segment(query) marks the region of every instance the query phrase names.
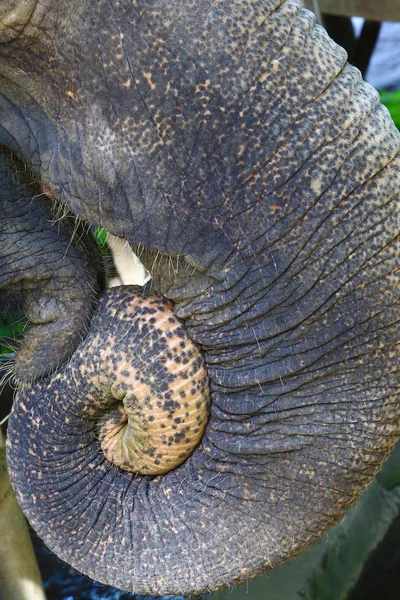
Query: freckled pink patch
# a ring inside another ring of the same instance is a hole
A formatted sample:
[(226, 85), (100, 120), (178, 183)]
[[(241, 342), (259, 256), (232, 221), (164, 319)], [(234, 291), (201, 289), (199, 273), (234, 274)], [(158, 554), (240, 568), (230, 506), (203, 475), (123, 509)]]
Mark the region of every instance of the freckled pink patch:
[(44, 184), (43, 183), (39, 178), (35, 178), (35, 180), (39, 183), (41, 191), (41, 192), (45, 194), (53, 201), (55, 200), (55, 196), (52, 192), (50, 188)]

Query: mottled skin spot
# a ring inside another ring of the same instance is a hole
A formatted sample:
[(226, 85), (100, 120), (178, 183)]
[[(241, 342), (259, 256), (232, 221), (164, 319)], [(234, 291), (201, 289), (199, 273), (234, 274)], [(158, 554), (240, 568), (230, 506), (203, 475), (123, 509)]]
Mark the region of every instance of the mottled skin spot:
[[(165, 473), (181, 463), (188, 457), (201, 438), (208, 419), (209, 392), (207, 375), (199, 348), (191, 341), (178, 318), (174, 315), (171, 303), (159, 294), (145, 293), (139, 288), (126, 288), (110, 289), (100, 304), (89, 335), (77, 351), (72, 362), (71, 371), (73, 377), (85, 379), (96, 393), (105, 397), (108, 405), (106, 413), (99, 420), (99, 440), (107, 460), (125, 470), (153, 475)], [(92, 400), (83, 410), (93, 410)], [(64, 376), (69, 377), (69, 369), (65, 369)], [(115, 403), (110, 405), (110, 394)]]

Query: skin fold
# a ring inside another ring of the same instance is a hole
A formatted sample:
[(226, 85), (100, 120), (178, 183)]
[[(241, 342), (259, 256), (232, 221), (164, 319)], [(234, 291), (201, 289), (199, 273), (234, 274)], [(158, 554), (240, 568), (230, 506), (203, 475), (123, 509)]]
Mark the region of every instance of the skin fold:
[(130, 474), (108, 463), (82, 414), (79, 385), (69, 397), (74, 420), (68, 427), (64, 402), (45, 394), (53, 385), (64, 391), (63, 370), (52, 379), (44, 379), (21, 394), (10, 422), (8, 457), (12, 482), (22, 507), (36, 531), (59, 556), (93, 578), (136, 592), (158, 594), (195, 594), (237, 583), (278, 565), (299, 552), (342, 517), (377, 472), (399, 437), (399, 165), (400, 137), (378, 95), (346, 61), (346, 55), (294, 0), (133, 0), (55, 3), (42, 0), (20, 4), (14, 22), (26, 19), (24, 27), (3, 27), (0, 51), (0, 140), (72, 213), (123, 238), (139, 250), (158, 290), (170, 299), (190, 338), (202, 348), (211, 390), (210, 418), (200, 443), (183, 464), (160, 476)]
[(4, 149), (0, 151), (0, 306), (15, 305), (16, 300), (21, 304), (27, 319), (23, 343), (17, 354), (13, 364), (13, 373), (19, 381), (30, 381), (51, 372), (68, 358), (81, 340), (92, 313), (97, 292), (100, 286), (104, 286), (104, 275), (100, 257), (94, 241), (81, 224), (76, 224), (74, 218), (66, 217), (61, 224), (57, 223), (52, 202), (42, 193), (38, 184), (19, 161)]

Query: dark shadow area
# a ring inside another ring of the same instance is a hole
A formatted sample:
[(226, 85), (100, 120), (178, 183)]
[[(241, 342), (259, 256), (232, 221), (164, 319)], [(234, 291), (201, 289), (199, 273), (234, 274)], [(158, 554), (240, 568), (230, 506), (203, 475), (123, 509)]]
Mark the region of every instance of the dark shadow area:
[(381, 26), (380, 22), (365, 20), (359, 37), (356, 37), (351, 20), (349, 17), (323, 14), (323, 24), (332, 39), (347, 51), (349, 63), (355, 66), (360, 70), (363, 77), (365, 77), (379, 34)]
[(31, 530), (31, 536), (35, 552), (43, 580), (46, 593), (48, 600), (149, 600), (153, 597), (138, 595), (134, 595), (117, 590), (117, 589), (94, 582), (86, 576), (80, 574), (74, 569), (56, 557)]
[(387, 534), (365, 564), (360, 577), (356, 585), (346, 600), (365, 600), (369, 599), (390, 600), (399, 600), (400, 594), (400, 514), (393, 522)]

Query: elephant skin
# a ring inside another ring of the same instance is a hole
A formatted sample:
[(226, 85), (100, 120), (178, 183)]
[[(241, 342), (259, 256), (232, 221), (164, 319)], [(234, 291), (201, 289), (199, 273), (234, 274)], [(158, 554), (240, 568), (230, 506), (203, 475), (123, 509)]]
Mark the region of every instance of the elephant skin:
[(200, 443), (184, 464), (159, 477), (129, 474), (107, 464), (95, 438), (87, 446), (88, 432), (69, 391), (69, 406), (44, 392), (55, 384), (64, 393), (63, 370), (21, 392), (10, 425), (8, 457), (12, 482), (25, 514), (46, 544), (71, 565), (97, 579), (137, 593), (196, 594), (232, 585), (279, 565), (298, 553), (341, 518), (378, 471), (399, 437), (399, 159), (400, 137), (378, 95), (346, 61), (346, 54), (295, 0), (98, 0), (9, 2), (1, 20), (0, 75), (0, 140), (72, 213), (126, 240), (140, 252), (158, 290), (174, 302), (175, 312), (204, 353), (211, 389), (210, 419)]
[(57, 220), (52, 203), (18, 160), (3, 148), (0, 152), (1, 197), (0, 202), (0, 307), (15, 306), (15, 302), (22, 304), (27, 321), (24, 333), (24, 341), (13, 362), (13, 373), (18, 381), (27, 382), (47, 374), (58, 367), (72, 354), (88, 327), (95, 303), (97, 291), (105, 286), (103, 265), (97, 247), (93, 239), (73, 216), (66, 216), (60, 225)]

